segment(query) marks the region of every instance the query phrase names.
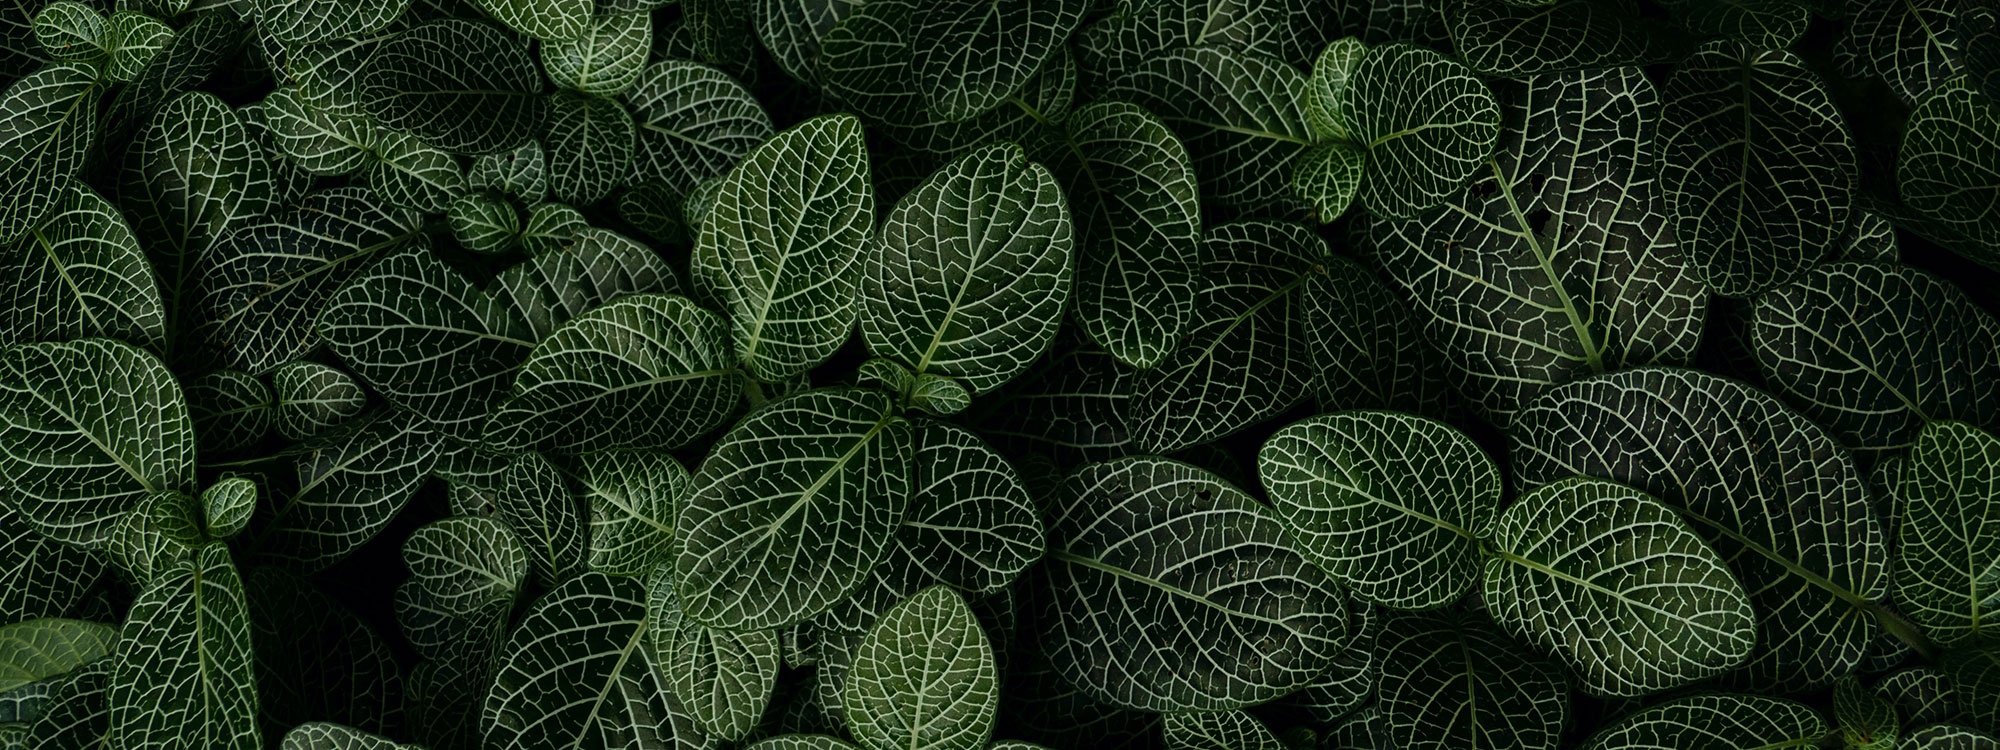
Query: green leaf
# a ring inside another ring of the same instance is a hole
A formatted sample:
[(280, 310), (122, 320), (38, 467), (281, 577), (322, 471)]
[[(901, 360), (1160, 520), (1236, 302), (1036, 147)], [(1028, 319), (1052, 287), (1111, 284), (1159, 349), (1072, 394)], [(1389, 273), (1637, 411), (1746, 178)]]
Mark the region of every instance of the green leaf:
[(912, 75), (929, 107), (948, 121), (964, 121), (999, 106), (1024, 87), (1076, 28), (1090, 3), (1085, 0), (930, 0), (919, 5), (910, 28), (918, 40), (911, 51)]
[(1378, 261), (1423, 311), (1429, 335), (1444, 351), (1453, 385), (1479, 412), (1503, 425), (1538, 394), (1567, 381), (1629, 366), (1691, 362), (1701, 334), (1708, 302), (1699, 280), (1684, 266), (1651, 175), (1659, 162), (1651, 146), (1659, 109), (1656, 91), (1640, 69), (1620, 69), (1549, 75), (1506, 91), (1509, 129), (1486, 168), (1491, 177), (1466, 188), (1440, 209), (1410, 222), (1377, 221), (1370, 230)]
[(1443, 423), (1404, 413), (1363, 411), (1318, 416), (1281, 428), (1265, 442), (1258, 455), (1258, 473), (1275, 509), (1299, 552), (1363, 600), (1406, 609), (1438, 608), (1460, 599), (1479, 578), (1480, 541), (1490, 534), (1499, 512), (1501, 491), (1499, 469), (1470, 439)]
[(1281, 700), (1281, 704), (1299, 708), (1315, 721), (1332, 725), (1374, 699), (1379, 675), (1377, 645), (1386, 611), (1364, 602), (1350, 604), (1349, 611), (1351, 618), (1350, 629), (1355, 635), (1348, 648), (1336, 655), (1327, 671), (1306, 686)]
[(1921, 726), (1952, 718), (1957, 714), (1955, 688), (1943, 670), (1932, 666), (1917, 666), (1904, 669), (1882, 676), (1873, 686), (1874, 693), (1893, 704), (1908, 726)]
[(228, 539), (243, 530), (255, 510), (258, 491), (257, 484), (248, 478), (234, 477), (224, 479), (205, 488), (201, 496), (201, 503), (204, 510), (203, 524), (209, 538), (217, 540)]
[(1749, 342), (1767, 387), (1831, 432), (1850, 449), (1869, 455), (1899, 453), (1916, 441), (1927, 420), (1958, 419), (1989, 427), (2000, 423), (2000, 323), (1949, 282), (1917, 269), (1883, 263), (1841, 262), (1816, 266), (1795, 282), (1757, 297), (1751, 318)]
[(141, 585), (157, 580), (193, 558), (198, 547), (204, 540), (198, 524), (203, 513), (196, 499), (182, 491), (163, 491), (148, 495), (137, 508), (125, 515), (111, 530), (101, 548), (132, 584)]
[(1785, 699), (1756, 695), (1708, 694), (1684, 697), (1638, 711), (1596, 732), (1585, 745), (1586, 750), (1642, 750), (1661, 747), (1736, 747), (1753, 748), (1813, 747), (1835, 728), (1813, 708)]
[(1343, 91), (1352, 142), (1367, 151), (1366, 177), (1359, 192), (1362, 205), (1377, 216), (1392, 219), (1410, 219), (1443, 202), (1488, 169), (1500, 131), (1500, 111), (1492, 91), (1463, 64), (1427, 48), (1402, 42), (1370, 48), (1356, 65)]
[(29, 746), (42, 750), (82, 750), (106, 746), (107, 714), (106, 697), (114, 668), (114, 659), (101, 659), (51, 681), (45, 711), (33, 721), (29, 731)]
[[(1952, 0), (1862, 0), (1849, 4), (1851, 16), (1833, 50), (1841, 71), (1852, 78), (1875, 78), (1882, 81), (1907, 104), (1918, 104), (1930, 90), (1961, 72), (1960, 43), (1952, 29), (1954, 20), (1961, 15), (1961, 4)], [(1968, 16), (1971, 6), (1963, 6)]]
[(557, 203), (545, 203), (535, 206), (530, 213), (527, 225), (522, 229), (521, 240), (525, 250), (532, 255), (539, 255), (555, 251), (577, 240), (582, 232), (589, 227), (585, 217), (577, 210), (569, 206)]
[(1444, 371), (1448, 369), (1406, 300), (1397, 295), (1372, 269), (1338, 255), (1322, 258), (1319, 270), (1310, 277), (1301, 300), (1307, 360), (1322, 364), (1312, 384), (1321, 411), (1349, 409), (1385, 409), (1432, 416), (1443, 416), (1447, 400)]
[(713, 629), (690, 620), (683, 620), (667, 642), (654, 641), (665, 654), (668, 688), (708, 735), (723, 741), (735, 741), (751, 733), (769, 703), (779, 675), (779, 644), (775, 631), (757, 630), (734, 632)]
[(18, 241), (0, 249), (0, 344), (98, 337), (116, 338), (159, 352), (165, 351), (167, 338), (166, 314), (150, 266), (131, 227), (113, 205), (77, 180), (67, 180), (56, 190), (55, 209)]
[(81, 620), (46, 618), (17, 622), (0, 627), (0, 669), (0, 692), (10, 691), (27, 684), (62, 675), (109, 654), (117, 640), (118, 628), (109, 625)]
[(775, 127), (755, 97), (744, 87), (720, 70), (693, 62), (667, 59), (650, 64), (623, 97), (637, 123), (637, 149), (634, 161), (634, 181), (660, 181), (675, 193), (686, 194), (702, 181), (723, 174), (772, 135)]
[(1315, 55), (1332, 39), (1332, 28), (1342, 22), (1342, 7), (1322, 0), (1278, 0), (1270, 2), (1212, 2), (1208, 0), (1141, 0), (1137, 2), (1118, 2), (1118, 12), (1083, 29), (1075, 41), (1092, 77), (1115, 78), (1163, 51), (1206, 46), (1225, 48), (1250, 55), (1272, 59), (1303, 69), (1310, 67)]
[(1187, 151), (1167, 126), (1146, 110), (1128, 103), (1104, 102), (1079, 109), (1064, 121), (1065, 144), (1073, 157), (1049, 160), (1073, 204), (1078, 260), (1075, 295), (1076, 314), (1088, 336), (1121, 361), (1141, 370), (1158, 364), (1178, 344), (1193, 315), (1194, 282), (1202, 225), (1194, 167)]
[(619, 103), (610, 99), (587, 96), (558, 94), (550, 99), (546, 130), (542, 136), (547, 146), (548, 180), (551, 197), (585, 206), (597, 202), (628, 181), (633, 170), (637, 131), (633, 119)]
[(1854, 750), (1887, 750), (1898, 747), (1899, 726), (1895, 706), (1877, 696), (1864, 687), (1856, 676), (1848, 675), (1835, 683), (1833, 694), (1834, 711), (1842, 732), (1845, 747)]
[(614, 299), (630, 294), (675, 292), (679, 284), (672, 267), (653, 249), (609, 230), (589, 228), (578, 231), (575, 241), (535, 256), (503, 272), (494, 283), (494, 295), (527, 325), (536, 341), (543, 340), (569, 320)]
[[(437, 147), (455, 153), (487, 153), (511, 148), (539, 132), (544, 106), (541, 76), (525, 42), (486, 23), (464, 19), (447, 19), (422, 24), (386, 39), (370, 54), (354, 76), (361, 106), (383, 126), (409, 133)], [(552, 3), (519, 0), (479, 0), (486, 4), (543, 7), (551, 10), (574, 5), (581, 0), (562, 0)], [(568, 38), (571, 34), (540, 37), (546, 39)], [(478, 60), (476, 66), (461, 63), (467, 60)]]
[(1309, 121), (1318, 139), (1346, 141), (1351, 138), (1346, 87), (1360, 61), (1366, 54), (1367, 48), (1357, 37), (1345, 37), (1327, 45), (1315, 58), (1308, 80), (1305, 105)]
[[(1897, 161), (1896, 177), (1901, 199), (1918, 215), (1980, 246), (2000, 245), (2000, 177), (2000, 131), (2000, 106), (1973, 89), (1970, 80), (1959, 77), (1936, 86), (1910, 115)], [(1999, 261), (1989, 252), (1972, 257), (1990, 267)]]
[(1948, 724), (1931, 725), (1912, 732), (1903, 738), (1902, 743), (1896, 746), (1900, 750), (1992, 750), (2000, 745), (2000, 739), (1989, 733), (1967, 727)]
[(413, 750), (414, 746), (402, 745), (386, 738), (334, 723), (316, 721), (298, 725), (285, 734), (278, 750)]
[(611, 575), (644, 575), (673, 560), (674, 523), (693, 491), (688, 472), (671, 455), (656, 451), (604, 451), (579, 456), (573, 475), (581, 489), (590, 509), (588, 568)]
[(1252, 219), (1212, 228), (1202, 245), (1202, 272), (1192, 322), (1180, 345), (1159, 366), (1139, 373), (1129, 411), (1136, 440), (1151, 453), (1164, 453), (1217, 439), (1278, 413), (1305, 397), (1313, 369), (1306, 361), (1302, 296), (1328, 250), (1326, 243), (1300, 224)]
[(271, 376), (276, 398), (272, 401), (279, 434), (291, 440), (305, 440), (328, 431), (357, 415), (364, 409), (368, 401), (366, 391), (346, 372), (317, 362), (299, 361), (280, 366)]
[(402, 17), (412, 4), (411, 0), (253, 0), (260, 30), (274, 40), (293, 47), (375, 35)]
[[(812, 734), (785, 734), (763, 739), (747, 746), (744, 750), (858, 750), (855, 746), (833, 736)], [(842, 4), (835, 1), (834, 5)]]
[(758, 630), (784, 627), (820, 613), (851, 594), (884, 555), (908, 504), (912, 431), (885, 393), (862, 389), (827, 389), (807, 392), (769, 404), (732, 428), (713, 445), (694, 477), (695, 494), (675, 522), (677, 553), (675, 568), (679, 597), (687, 616), (708, 626), (731, 630)]
[(1703, 36), (1725, 36), (1753, 49), (1783, 50), (1805, 35), (1810, 18), (1809, 0), (1662, 0), (1662, 4), (1690, 31)]
[(242, 582), (225, 546), (213, 541), (151, 583), (138, 596), (120, 631), (108, 697), (111, 747), (202, 748), (212, 750), (255, 750), (262, 745), (256, 721), (259, 704), (247, 606)]
[(480, 155), (474, 159), (467, 177), (468, 188), (512, 197), (525, 204), (539, 203), (547, 196), (548, 171), (544, 151), (539, 141), (528, 140), (511, 149), (497, 151)]
[(363, 175), (378, 197), (389, 205), (413, 208), (428, 214), (444, 213), (455, 197), (465, 191), (466, 185), (461, 167), (453, 156), (427, 145), (416, 137), (387, 130), (378, 130), (370, 149), (375, 158), (364, 168)]
[(79, 62), (93, 61), (104, 54), (103, 42), (105, 18), (97, 9), (85, 4), (68, 0), (57, 0), (42, 7), (32, 15), (32, 34), (42, 52), (57, 60)]
[(402, 510), (436, 465), (441, 438), (431, 425), (409, 412), (382, 410), (333, 433), (313, 439), (279, 455), (280, 464), (273, 467), (269, 514), (255, 518), (245, 547), (257, 557), (307, 571), (315, 571), (334, 564), (370, 540)]
[(1781, 49), (1757, 51), (1727, 42), (1712, 42), (1681, 63), (1667, 85), (1661, 183), (1689, 264), (1711, 289), (1723, 296), (1746, 297), (1795, 280), (1828, 254), (1848, 223), (1858, 170), (1853, 141), (1830, 95), (1802, 58)]
[(710, 215), (702, 221), (695, 254), (711, 256), (723, 275), (713, 280), (729, 314), (736, 353), (746, 371), (761, 381), (777, 381), (799, 374), (826, 359), (848, 337), (855, 318), (856, 267), (874, 223), (874, 198), (860, 122), (849, 114), (814, 118), (775, 136), (751, 152), (725, 179)]
[(1696, 371), (1646, 368), (1604, 375), (1551, 389), (1519, 415), (1512, 430), (1514, 478), (1527, 488), (1577, 475), (1609, 479), (1646, 492), (1679, 513), (1737, 575), (1758, 617), (1757, 649), (1737, 680), (1796, 691), (1823, 684), (1852, 670), (1879, 629), (1870, 612), (1887, 592), (1889, 581), (1883, 530), (1870, 511), (1866, 486), (1849, 456), (1823, 430), (1769, 396), (1732, 381)]
[(1448, 12), (1453, 47), (1471, 69), (1482, 74), (1521, 79), (1549, 73), (1651, 64), (1673, 60), (1687, 53), (1684, 36), (1679, 30), (1639, 16), (1633, 3), (1560, 0), (1533, 9), (1502, 3), (1467, 3)]
[(978, 750), (992, 737), (1000, 695), (993, 649), (969, 606), (960, 595), (947, 587), (927, 587), (884, 612), (857, 647), (841, 694), (849, 728), (863, 746), (880, 750)]
[[(128, 144), (135, 131), (147, 124), (160, 109), (183, 94), (194, 90), (213, 76), (226, 64), (236, 59), (253, 31), (250, 21), (233, 12), (202, 12), (188, 15), (176, 30), (172, 39), (133, 80), (117, 90), (104, 116), (102, 127), (103, 143)], [(163, 18), (178, 16), (180, 11), (154, 8), (151, 12)]]
[(495, 516), (506, 523), (521, 540), (533, 571), (545, 586), (562, 581), (583, 568), (588, 550), (587, 524), (581, 499), (572, 491), (566, 478), (550, 461), (539, 454), (526, 453), (511, 461), (500, 477), (500, 485), (485, 498), (495, 508)]
[(1989, 642), (1971, 641), (1943, 655), (1941, 664), (1956, 689), (1958, 705), (1963, 713), (1959, 718), (1969, 725), (1985, 730), (2000, 726), (2000, 648)]
[(1461, 613), (1399, 615), (1387, 620), (1380, 644), (1381, 672), (1378, 703), (1392, 747), (1409, 750), (1481, 747), (1507, 747), (1528, 750), (1555, 750), (1567, 721), (1568, 707), (1565, 676), (1559, 666), (1525, 652), (1488, 621)]
[(93, 545), (102, 542), (119, 516), (137, 507), (145, 496), (162, 491), (194, 491), (195, 437), (185, 402), (172, 375), (155, 356), (124, 343), (100, 338), (69, 342), (22, 345), (0, 352), (0, 472), (26, 522), (36, 530), (67, 543)]
[[(735, 71), (755, 71), (755, 39), (751, 27), (750, 11), (745, 0), (685, 0), (683, 7), (683, 21), (679, 26), (693, 54), (669, 54), (668, 57), (697, 59), (709, 64)], [(738, 77), (747, 79), (750, 74), (739, 72)]]
[(574, 318), (539, 342), (515, 379), (513, 395), (499, 405), (486, 422), (484, 442), (503, 453), (537, 449), (560, 453), (582, 453), (614, 449), (676, 449), (718, 427), (738, 408), (742, 379), (732, 364), (726, 321), (679, 296), (649, 294), (628, 296)]
[(521, 233), (519, 210), (507, 199), (484, 192), (475, 192), (462, 195), (455, 199), (447, 209), (447, 223), (453, 236), (461, 246), (476, 253), (492, 255), (506, 252), (513, 249)]
[(0, 94), (0, 110), (8, 114), (0, 123), (0, 242), (13, 243), (58, 208), (62, 188), (79, 172), (100, 128), (96, 115), (104, 87), (93, 68), (86, 64), (54, 63), (15, 81)]
[(666, 689), (664, 657), (650, 643), (645, 584), (641, 580), (585, 572), (567, 580), (536, 602), (512, 633), (480, 715), (486, 747), (502, 750), (559, 747), (708, 747), (712, 743)]
[(225, 366), (259, 375), (304, 356), (320, 344), (322, 311), (333, 305), (342, 284), (353, 278), (366, 278), (371, 260), (411, 242), (421, 229), (421, 215), (412, 210), (386, 207), (360, 188), (336, 188), (315, 193), (285, 212), (238, 226), (211, 250), (207, 273), (200, 279), (200, 310), (205, 319), (200, 335), (221, 354)]
[(530, 37), (548, 42), (556, 42), (575, 39), (590, 32), (593, 3), (589, 0), (470, 0), (481, 10), (515, 30)]
[(112, 81), (132, 81), (148, 68), (156, 57), (171, 44), (175, 36), (174, 30), (164, 23), (142, 13), (130, 11), (119, 11), (108, 17), (104, 27), (104, 35), (100, 42), (110, 54), (104, 68), (104, 75)]
[(861, 273), (860, 328), (872, 354), (906, 362), (916, 374), (936, 373), (954, 378), (976, 393), (987, 392), (1017, 375), (1050, 346), (1069, 295), (1072, 239), (1067, 203), (1053, 176), (1043, 166), (1028, 161), (1020, 146), (1001, 144), (974, 152), (952, 163), (902, 199), (885, 219)]
[[(1511, 632), (1571, 665), (1581, 675), (1584, 689), (1594, 694), (1627, 697), (1657, 693), (1711, 677), (1742, 663), (1752, 652), (1755, 620), (1743, 588), (1713, 550), (1673, 511), (1646, 494), (1611, 482), (1578, 477), (1541, 486), (1514, 501), (1495, 524), (1481, 594), (1490, 614)], [(1592, 636), (1573, 638), (1579, 626)]]
[(416, 530), (402, 543), (402, 560), (411, 573), (411, 581), (422, 594), (426, 606), (454, 617), (472, 617), (498, 603), (512, 604), (526, 581), (529, 559), (518, 537), (502, 522), (489, 518), (460, 516), (435, 521)]
[(328, 111), (312, 101), (297, 88), (281, 87), (269, 92), (259, 105), (275, 145), (289, 160), (313, 175), (344, 175), (360, 169), (373, 159), (367, 144), (381, 131), (363, 114)]
[(1130, 101), (1152, 111), (1185, 142), (1204, 198), (1222, 206), (1251, 211), (1282, 208), (1289, 199), (1287, 179), (1294, 163), (1311, 144), (1314, 136), (1304, 108), (1307, 90), (1305, 74), (1275, 60), (1248, 55), (1220, 47), (1196, 47), (1160, 53), (1110, 83), (1105, 97)]
[(570, 39), (548, 43), (542, 49), (542, 63), (550, 79), (559, 87), (599, 96), (615, 96), (630, 88), (646, 66), (648, 53), (653, 43), (652, 15), (645, 13), (604, 13), (590, 20), (588, 30)]
[(1895, 562), (1896, 598), (1900, 609), (1925, 630), (1933, 641), (1945, 645), (1987, 634), (1994, 609), (2000, 609), (2000, 528), (1988, 524), (2000, 516), (2000, 439), (1963, 422), (1939, 421), (1926, 425), (1912, 447), (1894, 498), (1901, 506)]
[(1165, 745), (1169, 750), (1285, 750), (1285, 746), (1275, 734), (1256, 718), (1242, 711), (1179, 713), (1166, 715), (1164, 723)]
[(970, 595), (990, 594), (1003, 590), (1044, 555), (1044, 531), (1039, 512), (1014, 467), (975, 433), (946, 422), (921, 419), (916, 428), (910, 509), (894, 539), (891, 565), (922, 572), (921, 585), (940, 581)]
[(49, 617), (64, 617), (78, 613), (81, 606), (102, 575), (105, 561), (97, 554), (83, 548), (61, 542), (37, 531), (28, 524), (13, 502), (0, 503), (0, 571), (9, 571), (0, 577), (0, 621), (9, 623)]
[[(1037, 640), (1057, 673), (1098, 701), (1145, 711), (1227, 710), (1270, 700), (1308, 684), (1350, 640), (1343, 601), (1332, 580), (1293, 550), (1280, 522), (1248, 496), (1205, 471), (1167, 459), (1134, 457), (1086, 466), (1064, 480), (1051, 506), (1049, 549), (1039, 584), (1045, 609), (1035, 617)], [(1177, 623), (1177, 627), (1143, 634), (1124, 625), (1130, 622)], [(1257, 570), (1254, 577), (1237, 578), (1236, 570)]]
[(1367, 153), (1343, 143), (1336, 142), (1316, 147), (1294, 163), (1290, 186), (1295, 195), (1304, 202), (1315, 219), (1322, 223), (1330, 223), (1345, 213), (1362, 184)]
[(775, 62), (786, 74), (803, 83), (814, 84), (818, 82), (817, 63), (820, 55), (821, 41), (838, 22), (861, 5), (841, 0), (760, 0), (756, 5), (754, 21), (758, 37)]

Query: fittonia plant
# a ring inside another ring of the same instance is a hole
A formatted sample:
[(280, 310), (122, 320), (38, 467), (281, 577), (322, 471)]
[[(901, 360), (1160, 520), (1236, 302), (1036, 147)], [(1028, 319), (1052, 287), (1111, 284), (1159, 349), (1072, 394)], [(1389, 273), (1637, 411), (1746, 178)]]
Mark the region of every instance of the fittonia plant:
[(15, 0), (0, 18), (0, 750), (925, 750), (2000, 749), (2000, 9), (1972, 0)]

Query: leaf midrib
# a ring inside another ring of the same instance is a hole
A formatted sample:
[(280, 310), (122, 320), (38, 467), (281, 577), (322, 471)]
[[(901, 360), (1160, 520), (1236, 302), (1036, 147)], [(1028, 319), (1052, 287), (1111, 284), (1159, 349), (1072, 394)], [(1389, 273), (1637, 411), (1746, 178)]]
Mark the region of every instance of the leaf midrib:
[(1228, 614), (1289, 629), (1283, 621), (1223, 606), (1202, 595), (1143, 574), (1064, 550), (1051, 549), (1047, 553), (1047, 557), (1107, 573), (1115, 577), (1140, 583), (1172, 595), (1180, 597)]

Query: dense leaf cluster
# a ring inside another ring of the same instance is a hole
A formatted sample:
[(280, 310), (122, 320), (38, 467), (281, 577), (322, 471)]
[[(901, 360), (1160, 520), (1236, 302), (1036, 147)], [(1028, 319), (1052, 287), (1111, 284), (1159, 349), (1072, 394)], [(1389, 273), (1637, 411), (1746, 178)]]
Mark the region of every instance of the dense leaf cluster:
[(599, 750), (1314, 750), (1755, 748), (2000, 749), (2000, 8), (1987, 0), (14, 0), (0, 14), (0, 750)]

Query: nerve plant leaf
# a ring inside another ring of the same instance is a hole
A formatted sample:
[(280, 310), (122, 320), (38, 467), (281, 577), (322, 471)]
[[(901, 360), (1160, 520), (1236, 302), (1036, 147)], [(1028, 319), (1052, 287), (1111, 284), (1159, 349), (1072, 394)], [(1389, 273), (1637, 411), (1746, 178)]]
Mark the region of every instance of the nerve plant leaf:
[(1994, 609), (2000, 604), (2000, 529), (1989, 526), (2000, 512), (2000, 439), (1961, 422), (1937, 421), (1924, 426), (1910, 452), (1895, 499), (1900, 505), (1895, 565), (1898, 605), (1938, 643), (1943, 646), (1988, 634)]
[[(1053, 507), (1048, 558), (1039, 575), (1043, 610), (1036, 618), (1037, 639), (1056, 672), (1098, 700), (1143, 711), (1227, 710), (1270, 700), (1308, 684), (1350, 640), (1343, 604), (1332, 579), (1292, 550), (1281, 523), (1243, 492), (1192, 466), (1160, 458), (1136, 457), (1085, 466), (1063, 482)], [(1176, 622), (1180, 627), (1149, 637), (1125, 627), (1127, 622)], [(1257, 569), (1257, 575), (1239, 577), (1227, 571)]]
[(225, 546), (212, 541), (150, 583), (139, 595), (121, 630), (108, 697), (112, 746), (234, 750), (254, 750), (262, 745), (257, 722), (258, 700), (250, 628), (243, 584)]
[(79, 172), (99, 130), (98, 105), (105, 87), (89, 64), (56, 64), (49, 65), (12, 82), (0, 96), (0, 112), (8, 113), (0, 128), (0, 242), (14, 242), (57, 208), (60, 189)]
[[(1919, 215), (1980, 246), (1991, 247), (2000, 241), (2000, 179), (2000, 114), (2000, 105), (1974, 89), (1969, 79), (1956, 78), (1934, 87), (1912, 114), (1897, 160), (1896, 178), (1901, 199)], [(1973, 258), (1990, 266), (1999, 261), (1987, 252)]]
[(991, 738), (1000, 696), (992, 644), (964, 599), (948, 587), (934, 586), (908, 597), (882, 615), (856, 650), (846, 678), (842, 701), (850, 730), (864, 747), (880, 750), (979, 750)]
[(1105, 96), (1133, 102), (1154, 113), (1185, 142), (1204, 197), (1225, 206), (1254, 211), (1285, 205), (1289, 200), (1287, 179), (1293, 164), (1314, 140), (1304, 108), (1306, 81), (1304, 74), (1277, 61), (1244, 54), (1222, 47), (1195, 47), (1162, 53), (1110, 83)]
[(350, 374), (318, 362), (300, 361), (283, 365), (273, 372), (271, 377), (274, 399), (271, 406), (279, 433), (291, 440), (305, 440), (328, 431), (361, 413), (368, 403), (367, 393)]
[(773, 630), (723, 631), (684, 618), (669, 639), (660, 639), (656, 630), (655, 645), (665, 659), (668, 688), (703, 730), (719, 741), (739, 740), (753, 730), (770, 700), (780, 672), (779, 639)]
[(0, 249), (0, 343), (9, 344), (97, 337), (118, 339), (163, 354), (167, 352), (169, 329), (166, 309), (137, 236), (116, 207), (77, 180), (66, 180), (55, 192), (55, 209), (20, 239)]
[(660, 181), (677, 194), (686, 194), (704, 180), (727, 173), (734, 164), (773, 135), (774, 128), (769, 116), (747, 89), (720, 70), (690, 61), (666, 59), (648, 65), (623, 97), (637, 124), (637, 148), (634, 165), (635, 179)]
[[(489, 24), (467, 19), (446, 19), (427, 23), (394, 34), (374, 49), (355, 75), (359, 103), (379, 124), (415, 135), (437, 147), (455, 153), (485, 153), (512, 148), (537, 133), (544, 110), (541, 75), (524, 41)], [(532, 27), (544, 40), (574, 37), (567, 26)], [(561, 5), (551, 5), (548, 12), (536, 11), (531, 15), (568, 18)], [(482, 0), (518, 8), (543, 5), (519, 0)], [(579, 0), (562, 0), (573, 7)]]
[(1460, 63), (1427, 48), (1409, 44), (1391, 44), (1370, 48), (1355, 66), (1344, 87), (1345, 119), (1353, 143), (1367, 151), (1367, 165), (1360, 191), (1361, 204), (1377, 216), (1394, 219), (1412, 218), (1449, 198), (1475, 176), (1485, 173), (1500, 129), (1500, 111), (1491, 90)]
[(948, 121), (965, 121), (996, 107), (1018, 92), (1055, 53), (1080, 22), (1089, 4), (1086, 0), (931, 0), (920, 5), (911, 23), (920, 41), (912, 51), (912, 70), (917, 86), (931, 109)]
[(111, 626), (82, 620), (44, 618), (17, 622), (0, 627), (0, 652), (6, 655), (0, 659), (0, 693), (35, 682), (67, 673), (110, 653), (118, 639), (118, 628)]
[(674, 524), (693, 491), (689, 474), (673, 456), (657, 451), (607, 451), (584, 454), (577, 459), (572, 473), (589, 507), (589, 569), (613, 575), (645, 575), (672, 561), (674, 550)]
[(646, 59), (653, 35), (652, 15), (644, 13), (603, 13), (591, 19), (587, 31), (559, 41), (553, 41), (543, 46), (543, 65), (550, 78), (557, 86), (589, 94), (608, 96), (616, 95), (631, 87), (646, 65)]
[(1568, 715), (1563, 672), (1554, 664), (1525, 652), (1496, 627), (1461, 613), (1399, 615), (1389, 619), (1380, 638), (1381, 678), (1378, 703), (1392, 747), (1419, 750), (1492, 746), (1544, 750), (1556, 749)]
[(529, 561), (518, 537), (503, 523), (489, 518), (462, 516), (442, 519), (415, 530), (402, 546), (402, 558), (426, 604), (452, 616), (471, 617), (496, 602), (512, 602), (526, 581)]
[(281, 453), (270, 474), (272, 494), (266, 502), (270, 510), (254, 519), (245, 545), (257, 558), (311, 571), (330, 566), (370, 540), (400, 512), (435, 466), (440, 450), (441, 437), (431, 425), (412, 413), (386, 410)]
[(1810, 707), (1786, 699), (1756, 695), (1710, 694), (1685, 697), (1638, 711), (1596, 732), (1584, 746), (1588, 750), (1636, 750), (1660, 747), (1811, 747), (1834, 730), (1832, 724)]

